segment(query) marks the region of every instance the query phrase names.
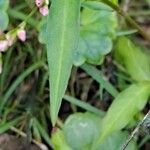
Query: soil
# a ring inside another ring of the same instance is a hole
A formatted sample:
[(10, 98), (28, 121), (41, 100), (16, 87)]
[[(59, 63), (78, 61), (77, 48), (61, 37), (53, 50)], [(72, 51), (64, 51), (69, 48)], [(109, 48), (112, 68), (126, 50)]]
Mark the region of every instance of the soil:
[(12, 135), (6, 134), (1, 134), (0, 137), (0, 150), (41, 150), (40, 148), (35, 145), (31, 144), (27, 145), (23, 143), (25, 143), (25, 139), (21, 138), (18, 138)]

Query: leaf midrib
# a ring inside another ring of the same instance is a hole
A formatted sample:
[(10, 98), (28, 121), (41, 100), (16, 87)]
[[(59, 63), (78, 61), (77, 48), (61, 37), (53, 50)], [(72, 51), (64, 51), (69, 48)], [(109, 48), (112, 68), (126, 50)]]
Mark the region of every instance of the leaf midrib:
[[(65, 49), (64, 48), (65, 37), (65, 33), (67, 29), (66, 26), (67, 28), (66, 24), (67, 16), (66, 18), (67, 14), (66, 12), (67, 8), (66, 10), (67, 4), (66, 0), (63, 8), (62, 6), (63, 10), (62, 17), (63, 15), (62, 20), (62, 28), (63, 26), (62, 31), (61, 38), (59, 39), (61, 39), (60, 43), (60, 47), (62, 48), (60, 55), (60, 59), (58, 60), (59, 62), (58, 73), (57, 80), (58, 78), (57, 83), (56, 85), (59, 85), (60, 81), (61, 77), (60, 79), (62, 69), (61, 65), (63, 61), (63, 54)], [(56, 86), (57, 90), (56, 88), (56, 94), (57, 92), (56, 96), (56, 100), (57, 100), (58, 100), (59, 96), (58, 91), (59, 93), (59, 86)], [(57, 102), (58, 102), (58, 101), (55, 101)]]

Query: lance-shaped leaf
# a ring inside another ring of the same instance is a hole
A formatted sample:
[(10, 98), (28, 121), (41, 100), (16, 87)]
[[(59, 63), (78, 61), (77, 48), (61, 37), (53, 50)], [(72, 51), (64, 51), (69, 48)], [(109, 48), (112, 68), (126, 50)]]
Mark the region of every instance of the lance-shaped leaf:
[(140, 83), (134, 84), (130, 86), (125, 90), (120, 93), (113, 102), (108, 111), (102, 123), (102, 127), (100, 136), (98, 142), (98, 143), (101, 142), (108, 136), (113, 132), (121, 129), (125, 127), (133, 118), (136, 113), (144, 107), (147, 101), (149, 94), (150, 87), (150, 83), (148, 82)]
[(137, 81), (150, 80), (150, 64), (149, 53), (145, 51), (139, 47), (135, 46), (132, 42), (132, 41), (125, 37), (120, 37), (117, 42), (115, 50), (114, 49), (115, 59), (121, 64), (122, 64), (126, 71), (132, 78), (133, 79)]
[(53, 126), (55, 125), (57, 118), (63, 95), (64, 95), (67, 85), (71, 70), (73, 62), (72, 63), (73, 58), (73, 54), (75, 50), (76, 50), (78, 45), (79, 29), (79, 22), (80, 4), (80, 0), (53, 0), (51, 6), (49, 15), (47, 21), (47, 52), (49, 68), (50, 84), (50, 106), (51, 118)]

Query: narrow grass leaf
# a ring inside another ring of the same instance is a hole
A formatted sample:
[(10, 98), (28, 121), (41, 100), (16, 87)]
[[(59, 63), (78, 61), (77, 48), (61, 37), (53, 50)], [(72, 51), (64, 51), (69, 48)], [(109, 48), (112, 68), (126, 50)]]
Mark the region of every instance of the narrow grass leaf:
[(53, 147), (53, 145), (51, 141), (50, 137), (43, 127), (42, 126), (39, 121), (35, 118), (34, 119), (34, 124), (37, 128), (39, 131), (41, 135), (42, 138), (43, 136), (43, 138), (47, 143), (50, 147)]
[(41, 61), (39, 61), (33, 64), (28, 68), (24, 71), (23, 72), (22, 74), (17, 77), (17, 78), (12, 84), (6, 92), (1, 98), (0, 96), (0, 113), (2, 113), (2, 111), (4, 108), (4, 107), (12, 93), (14, 92), (17, 87), (30, 73), (39, 68), (42, 66), (43, 66), (44, 62), (42, 59)]
[(87, 103), (82, 101), (70, 96), (66, 95), (64, 96), (64, 100), (65, 100), (71, 103), (84, 109), (88, 111), (98, 115), (102, 117), (106, 114), (105, 113), (97, 108), (95, 108), (95, 107), (90, 105), (90, 104)]
[(12, 127), (16, 125), (21, 119), (22, 118), (15, 118), (17, 119), (12, 119), (14, 120), (10, 121), (0, 124), (0, 134), (1, 134), (7, 131), (8, 130)]
[(95, 80), (99, 83), (101, 84), (99, 85), (102, 85), (104, 89), (106, 89), (112, 96), (116, 97), (118, 93), (118, 92), (115, 88), (114, 86), (113, 88), (113, 85), (107, 81), (99, 70), (92, 66), (87, 64), (85, 64), (81, 66), (82, 69)]

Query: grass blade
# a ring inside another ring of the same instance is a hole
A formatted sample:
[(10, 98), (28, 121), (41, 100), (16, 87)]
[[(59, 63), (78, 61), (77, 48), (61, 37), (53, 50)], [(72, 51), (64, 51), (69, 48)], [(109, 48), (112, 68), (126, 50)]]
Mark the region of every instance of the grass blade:
[(118, 95), (118, 91), (114, 88), (112, 84), (107, 81), (104, 77), (101, 72), (94, 67), (90, 65), (86, 64), (85, 64), (81, 66), (82, 69), (95, 80), (99, 83), (101, 84), (99, 85), (102, 85), (104, 89), (106, 89), (112, 96), (116, 97)]

